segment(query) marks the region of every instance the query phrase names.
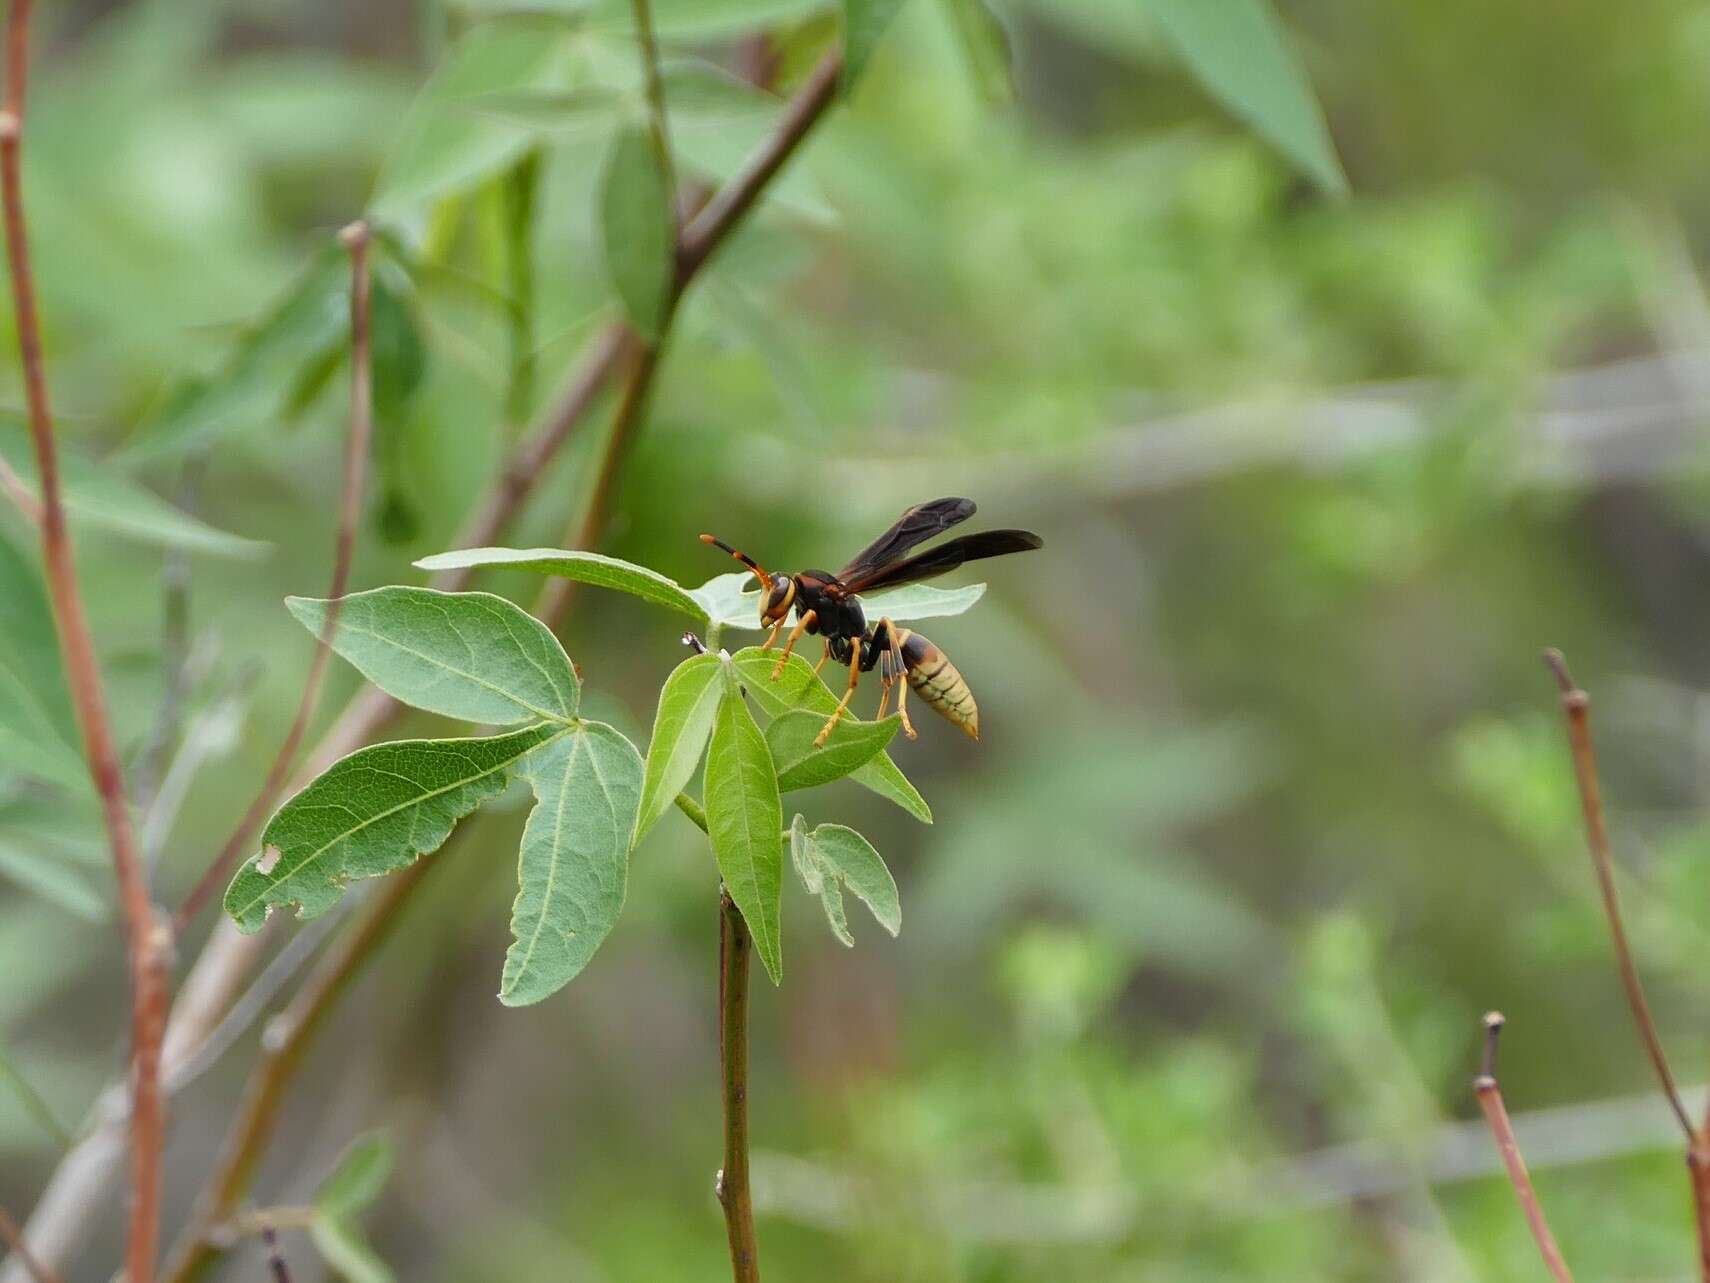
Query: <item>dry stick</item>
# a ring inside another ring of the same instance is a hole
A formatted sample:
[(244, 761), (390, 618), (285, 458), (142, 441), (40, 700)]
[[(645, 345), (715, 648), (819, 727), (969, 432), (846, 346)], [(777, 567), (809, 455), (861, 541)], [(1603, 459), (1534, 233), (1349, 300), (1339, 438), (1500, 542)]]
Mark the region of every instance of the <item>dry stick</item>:
[(5, 1242), (9, 1250), (19, 1257), (35, 1283), (62, 1283), (58, 1276), (41, 1263), (29, 1250), (16, 1223), (4, 1207), (0, 1207), (0, 1240)]
[(21, 148), (28, 55), (30, 0), (12, 0), (6, 40), (7, 85), (0, 120), (0, 199), (29, 420), (39, 478), (43, 559), (65, 670), (79, 722), (90, 772), (101, 801), (125, 921), (131, 982), (132, 1202), (125, 1257), (129, 1283), (152, 1282), (160, 1212), (161, 1164), (165, 1122), (158, 1070), (167, 1010), (167, 958), (171, 950), (171, 934), (158, 926), (127, 805), (123, 776), (107, 712), (100, 671), (86, 619), (60, 489), (59, 466), (46, 382), (37, 302), (29, 250), (22, 191)]
[(1517, 1143), (1496, 1076), (1496, 1063), (1499, 1037), (1505, 1018), (1494, 1010), (1484, 1017), (1485, 1043), (1480, 1073), (1474, 1080), (1473, 1087), (1497, 1145), (1500, 1156), (1546, 1267), (1557, 1283), (1572, 1283), (1572, 1277), (1545, 1217)]
[(262, 1058), (251, 1075), (216, 1175), (205, 1193), (190, 1231), (175, 1249), (171, 1263), (163, 1273), (163, 1283), (183, 1283), (199, 1277), (212, 1265), (220, 1247), (211, 1237), (208, 1230), (232, 1218), (269, 1141), (286, 1090), (312, 1038), (363, 965), (396, 923), (399, 909), (425, 877), (450, 854), (443, 851), (434, 857), (423, 858), (385, 883), (380, 895), (367, 907), (352, 933), (344, 936), (324, 956), (282, 1014), (270, 1021), (262, 1035)]
[(1574, 683), (1561, 651), (1551, 648), (1542, 656), (1559, 685), (1582, 807), (1586, 835), (1620, 975), (1633, 1018), (1664, 1095), (1687, 1140), (1687, 1163), (1692, 1181), (1700, 1279), (1710, 1283), (1710, 1146), (1705, 1132), (1695, 1131), (1682, 1101), (1639, 977), (1621, 913), (1589, 719), (1589, 695)]
[(734, 1283), (759, 1283), (758, 1254), (749, 1171), (748, 1122), (748, 1024), (751, 941), (746, 924), (727, 891), (720, 887), (720, 961), (719, 998), (724, 1138), (724, 1161), (715, 1181), (715, 1190), (725, 1214)]
[(345, 449), (339, 523), (327, 611), (294, 718), (261, 787), (221, 851), (196, 882), (174, 916), (174, 928), (181, 932), (229, 878), (233, 867), (245, 851), (256, 828), (273, 809), (282, 792), (319, 699), (344, 594), (348, 587), (359, 524), (373, 429), (369, 251), (370, 227), (360, 220), (347, 226), (339, 235), (351, 261), (350, 317), (351, 331), (351, 409)]
[[(434, 860), (424, 860), (390, 881), (385, 892), (366, 909), (360, 922), (298, 994), (291, 1007), (301, 1018), (288, 1025), (291, 1055), (276, 1049), (275, 1040), (265, 1038), (264, 1059), (251, 1078), (244, 1108), (232, 1131), (225, 1160), (203, 1204), (214, 1213), (199, 1220), (197, 1225), (219, 1223), (218, 1204), (235, 1205), (262, 1153), (285, 1087), (324, 1012), (341, 995), (345, 983), (384, 936), (386, 925)], [(520, 504), (542, 467), (597, 397), (605, 377), (640, 346), (627, 327), (614, 326), (603, 333), (584, 368), (543, 430), (522, 448), (501, 476), (493, 497), (467, 525), (464, 546), (478, 546), (494, 537)], [(805, 139), (814, 120), (832, 101), (841, 58), (833, 53), (824, 59), (787, 113), (778, 134), (768, 141), (736, 181), (751, 188), (740, 198), (727, 203), (717, 221), (703, 225), (699, 217), (684, 234), (687, 240), (701, 226), (697, 263), (703, 263), (721, 239), (732, 231), (793, 148)], [(315, 754), (316, 759), (338, 757), (358, 746), (384, 722), (396, 704), (371, 689), (354, 703)], [(205, 1269), (215, 1248), (195, 1226), (165, 1278), (166, 1283), (187, 1283)], [(465, 585), (471, 572), (467, 569), (436, 578), (433, 585), (449, 592)], [(336, 963), (343, 971), (339, 983), (316, 983)], [(804, 103), (814, 104), (804, 119)], [(780, 151), (780, 137), (791, 141)]]

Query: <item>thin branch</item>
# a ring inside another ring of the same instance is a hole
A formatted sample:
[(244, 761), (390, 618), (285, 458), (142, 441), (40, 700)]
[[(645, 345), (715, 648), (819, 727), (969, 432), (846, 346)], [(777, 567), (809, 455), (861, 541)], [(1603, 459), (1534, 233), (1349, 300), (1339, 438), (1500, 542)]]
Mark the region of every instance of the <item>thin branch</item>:
[(1589, 720), (1589, 695), (1574, 683), (1560, 650), (1547, 649), (1542, 656), (1560, 688), (1589, 849), (1626, 998), (1647, 1053), (1664, 1094), (1690, 1145), (1696, 1145), (1698, 1138), (1682, 1102), (1646, 998), (1628, 940), (1620, 908)]
[(162, 1283), (184, 1283), (204, 1276), (221, 1247), (214, 1229), (232, 1219), (270, 1139), (284, 1095), (313, 1038), (334, 1006), (398, 920), (399, 910), (423, 879), (447, 858), (444, 850), (389, 878), (350, 933), (339, 940), (321, 960), (287, 1008), (266, 1027), (262, 1039), (262, 1058), (248, 1080), (239, 1113), (228, 1135), (218, 1169), (203, 1197), (190, 1229), (175, 1248)]
[(1482, 1065), (1473, 1087), (1492, 1133), (1504, 1166), (1546, 1267), (1557, 1283), (1572, 1283), (1572, 1277), (1545, 1217), (1514, 1135), (1496, 1075), (1498, 1040), (1505, 1019), (1499, 1012), (1490, 1012), (1484, 1018), (1486, 1034)]
[(327, 611), (293, 721), (261, 787), (220, 852), (196, 882), (174, 916), (175, 929), (181, 931), (225, 883), (262, 820), (274, 809), (284, 788), (319, 699), (343, 598), (348, 587), (365, 488), (373, 426), (369, 250), (371, 232), (367, 223), (359, 221), (346, 226), (339, 238), (350, 254), (351, 408), (345, 449), (339, 523)]
[(675, 196), (677, 185), (666, 110), (666, 104), (650, 0), (631, 0), (642, 61), (651, 139), (657, 162), (664, 180), (668, 208), (674, 211), (676, 207)]
[(721, 1070), (724, 1129), (724, 1161), (715, 1181), (715, 1190), (725, 1215), (734, 1283), (759, 1283), (759, 1270), (749, 1166), (748, 1123), (748, 1027), (750, 959), (752, 947), (746, 924), (729, 893), (720, 887), (720, 970), (719, 995)]
[(59, 1276), (42, 1264), (29, 1250), (16, 1223), (4, 1207), (0, 1207), (0, 1239), (5, 1242), (9, 1250), (19, 1257), (35, 1283), (63, 1283)]
[(29, 421), (39, 478), (43, 559), (66, 675), (82, 734), (86, 759), (102, 805), (125, 924), (131, 985), (132, 1201), (125, 1257), (129, 1283), (152, 1283), (159, 1225), (165, 1117), (159, 1079), (159, 1064), (167, 1010), (167, 960), (171, 950), (171, 934), (157, 923), (127, 803), (122, 772), (107, 710), (101, 676), (78, 585), (74, 556), (60, 490), (59, 463), (47, 387), (38, 309), (23, 201), (21, 154), (29, 48), (30, 0), (11, 0), (6, 42), (7, 84), (0, 119), (0, 200)]

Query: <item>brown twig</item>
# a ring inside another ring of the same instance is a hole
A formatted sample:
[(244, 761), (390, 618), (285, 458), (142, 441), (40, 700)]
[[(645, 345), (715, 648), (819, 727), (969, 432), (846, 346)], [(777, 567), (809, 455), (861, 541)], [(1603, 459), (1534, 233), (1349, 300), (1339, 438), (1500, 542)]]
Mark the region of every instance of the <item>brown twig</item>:
[(90, 772), (101, 801), (125, 921), (131, 985), (132, 1201), (126, 1255), (129, 1283), (152, 1283), (161, 1191), (160, 1170), (165, 1124), (158, 1069), (167, 1007), (166, 968), (171, 949), (169, 932), (158, 926), (128, 808), (122, 771), (110, 724), (100, 672), (77, 581), (75, 560), (65, 516), (22, 192), (21, 150), (29, 44), (30, 0), (11, 0), (6, 42), (7, 83), (0, 118), (0, 200), (29, 421), (40, 486), (40, 526), (44, 565), (67, 679), (80, 726)]
[(1690, 1145), (1697, 1141), (1696, 1133), (1682, 1102), (1638, 974), (1621, 913), (1589, 719), (1589, 695), (1574, 683), (1560, 650), (1547, 649), (1543, 657), (1560, 688), (1588, 845), (1621, 980), (1632, 1015), (1662, 1090)]
[(359, 526), (372, 436), (372, 383), (369, 250), (370, 227), (360, 220), (344, 228), (339, 238), (350, 254), (351, 398), (334, 565), (327, 596), (329, 603), (294, 718), (261, 787), (214, 861), (205, 869), (174, 915), (174, 928), (181, 932), (231, 875), (257, 827), (279, 801), (319, 699), (343, 597), (347, 591)]
[(720, 889), (720, 964), (719, 995), (721, 1074), (724, 1127), (724, 1162), (715, 1179), (715, 1190), (725, 1215), (734, 1283), (759, 1283), (758, 1252), (749, 1171), (748, 1121), (748, 1023), (751, 940), (743, 917), (726, 890)]
[(62, 1283), (58, 1275), (47, 1268), (30, 1252), (16, 1223), (4, 1207), (0, 1207), (0, 1239), (5, 1242), (9, 1250), (17, 1255), (35, 1283)]
[(1517, 1143), (1496, 1076), (1496, 1063), (1499, 1037), (1505, 1018), (1496, 1011), (1484, 1016), (1485, 1042), (1480, 1074), (1474, 1079), (1473, 1087), (1497, 1145), (1500, 1156), (1546, 1267), (1557, 1283), (1572, 1283), (1572, 1277), (1545, 1217)]
[(284, 1011), (268, 1023), (262, 1037), (262, 1058), (247, 1083), (242, 1104), (228, 1136), (216, 1174), (203, 1196), (191, 1228), (180, 1241), (163, 1276), (163, 1283), (186, 1283), (203, 1275), (221, 1248), (211, 1230), (232, 1218), (270, 1139), (285, 1092), (313, 1038), (340, 997), (395, 924), (401, 907), (431, 870), (443, 863), (448, 853), (443, 851), (388, 879), (350, 933), (342, 937), (322, 959)]

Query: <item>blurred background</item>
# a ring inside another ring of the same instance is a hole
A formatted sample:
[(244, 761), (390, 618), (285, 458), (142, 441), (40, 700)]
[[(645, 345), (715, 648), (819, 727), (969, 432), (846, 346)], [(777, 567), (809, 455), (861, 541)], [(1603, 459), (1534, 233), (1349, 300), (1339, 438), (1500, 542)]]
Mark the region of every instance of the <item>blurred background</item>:
[[(802, 810), (862, 828), (901, 884), (901, 939), (856, 912), (848, 951), (797, 887), (785, 891), (786, 982), (757, 986), (753, 1118), (760, 1240), (768, 1279), (937, 1282), (1537, 1278), (1541, 1271), (1468, 1089), (1485, 1008), (1507, 1011), (1506, 1091), (1566, 1254), (1580, 1278), (1686, 1279), (1693, 1253), (1683, 1164), (1622, 1002), (1581, 841), (1544, 644), (1561, 645), (1593, 695), (1631, 932), (1682, 1081), (1710, 1070), (1710, 700), (1710, 311), (1699, 266), (1710, 252), (1710, 9), (1681, 0), (1496, 6), (1453, 0), (1281, 0), (1277, 14), (1321, 105), (1351, 190), (1230, 110), (1137, 0), (997, 0), (1010, 59), (964, 0), (912, 0), (866, 75), (688, 297), (604, 547), (692, 584), (728, 569), (693, 537), (711, 529), (774, 566), (838, 565), (912, 501), (970, 494), (987, 524), (1039, 529), (1046, 551), (948, 581), (992, 583), (974, 612), (927, 626), (979, 694), (983, 744), (932, 718), (895, 754), (935, 809), (930, 828), (848, 784), (804, 796)], [(379, 443), (355, 586), (421, 581), (410, 561), (446, 547), (506, 448), (556, 393), (579, 346), (613, 313), (592, 205), (615, 102), (587, 88), (634, 74), (623, 6), (308, 0), (65, 0), (40, 14), (27, 171), (51, 369), (74, 474), (82, 570), (164, 900), (176, 903), (252, 796), (288, 724), (312, 647), (279, 599), (325, 591), (345, 408), (339, 225), (372, 207), (395, 240), (378, 276)], [(521, 804), (473, 820), (313, 1050), (253, 1191), (260, 1205), (301, 1205), (355, 1136), (384, 1128), (398, 1165), (363, 1226), (399, 1279), (716, 1280), (729, 1270), (716, 1202), (715, 880), (700, 834), (670, 815), (636, 855), (626, 917), (584, 976), (536, 1008), (497, 1004)], [(123, 957), (98, 822), (71, 767), (13, 752), (0, 769), (0, 1203), (22, 1218), (121, 1055)], [(562, 632), (600, 715), (644, 743), (681, 624), (629, 598), (586, 589)], [(836, 29), (816, 0), (673, 0), (660, 11), (669, 49), (732, 69), (770, 60), (786, 93)], [(256, 1054), (252, 1027), (174, 1100), (167, 1226), (183, 1224)], [(720, 181), (773, 124), (779, 100), (712, 79), (671, 105), (685, 172)], [(508, 543), (562, 546), (592, 484), (609, 409), (558, 458)], [(33, 593), (24, 528), (0, 511), (0, 616)], [(108, 1278), (122, 1218), (111, 1200), (68, 1280)], [(5, 361), (0, 453), (21, 457), (16, 369)], [(315, 1246), (294, 1232), (285, 1247), (300, 1280), (323, 1276)], [(219, 1277), (262, 1278), (260, 1248), (244, 1243)], [(335, 662), (317, 727), (357, 688)], [(540, 584), (520, 573), (483, 582), (528, 604)], [(290, 923), (294, 964), (326, 938)], [(419, 714), (388, 734), (435, 733)]]

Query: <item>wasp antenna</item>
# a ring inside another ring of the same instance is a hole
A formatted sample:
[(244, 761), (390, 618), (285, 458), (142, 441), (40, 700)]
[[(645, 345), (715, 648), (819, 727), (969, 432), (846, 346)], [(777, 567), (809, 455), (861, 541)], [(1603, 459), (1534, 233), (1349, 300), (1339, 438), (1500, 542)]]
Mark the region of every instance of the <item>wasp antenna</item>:
[(702, 542), (720, 549), (750, 568), (760, 579), (763, 587), (770, 579), (769, 573), (748, 555), (734, 548), (723, 541), (708, 533), (703, 533), (699, 537)]

